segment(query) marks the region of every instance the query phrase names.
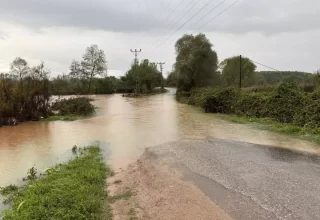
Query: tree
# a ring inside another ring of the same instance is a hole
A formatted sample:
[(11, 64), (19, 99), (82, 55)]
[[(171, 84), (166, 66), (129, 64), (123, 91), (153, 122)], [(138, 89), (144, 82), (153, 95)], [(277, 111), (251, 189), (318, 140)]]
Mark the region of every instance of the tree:
[[(229, 86), (234, 85), (238, 85), (240, 80), (240, 56), (236, 56), (228, 58), (221, 62), (220, 67), (222, 71), (222, 78), (227, 85)], [(256, 76), (255, 72), (256, 66), (249, 58), (243, 57), (242, 58), (241, 64), (242, 80), (242, 85), (246, 86), (250, 86), (254, 84), (256, 80)]]
[(177, 74), (178, 82), (178, 90), (189, 91), (194, 87), (200, 87), (218, 84), (218, 76), (216, 72), (218, 67), (218, 60), (217, 53), (212, 49), (212, 45), (203, 33), (195, 36), (191, 35), (185, 35), (176, 42), (175, 49), (177, 54), (176, 61), (174, 65), (174, 70)]
[(99, 49), (97, 45), (91, 45), (91, 46), (87, 48), (85, 53), (83, 56), (83, 60), (80, 62), (74, 60), (71, 64), (70, 69), (70, 75), (71, 75), (79, 79), (84, 78), (88, 83), (88, 85), (87, 92), (91, 92), (92, 79), (98, 75), (101, 76), (106, 76), (107, 70), (107, 63), (105, 54), (103, 50)]
[(138, 92), (151, 92), (153, 88), (160, 85), (161, 83), (162, 75), (157, 69), (157, 65), (154, 63), (148, 61), (150, 60), (145, 59), (140, 63), (136, 64), (136, 63), (132, 65), (130, 70), (126, 73), (125, 79), (121, 79), (128, 84), (127, 85), (131, 87), (135, 87), (138, 82)]
[(172, 87), (176, 87), (177, 85), (177, 79), (178, 81), (177, 76), (178, 78), (176, 71), (172, 71), (172, 73), (171, 71), (167, 77), (166, 82), (166, 86)]
[(12, 62), (10, 67), (11, 71), (12, 74), (18, 76), (20, 80), (20, 84), (21, 83), (23, 78), (29, 73), (29, 69), (27, 61), (19, 57), (15, 58), (13, 62)]

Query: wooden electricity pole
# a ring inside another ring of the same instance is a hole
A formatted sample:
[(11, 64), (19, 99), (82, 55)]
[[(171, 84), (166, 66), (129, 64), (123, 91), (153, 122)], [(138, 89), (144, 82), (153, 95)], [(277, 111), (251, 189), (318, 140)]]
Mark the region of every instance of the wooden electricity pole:
[(240, 55), (240, 75), (239, 86), (241, 90), (242, 84), (242, 55)]

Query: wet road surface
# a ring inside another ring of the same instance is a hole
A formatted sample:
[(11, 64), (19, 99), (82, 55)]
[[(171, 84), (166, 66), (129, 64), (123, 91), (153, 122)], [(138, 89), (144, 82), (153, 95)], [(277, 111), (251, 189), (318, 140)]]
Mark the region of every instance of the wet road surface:
[(233, 218), (242, 220), (257, 219), (300, 219), (311, 220), (320, 219), (320, 156), (279, 148), (226, 140), (216, 139), (209, 140), (184, 140), (170, 143), (148, 149), (148, 152), (157, 156), (156, 158), (167, 162), (171, 166), (176, 168), (183, 173), (183, 180), (192, 182), (206, 195), (214, 201), (227, 213)]

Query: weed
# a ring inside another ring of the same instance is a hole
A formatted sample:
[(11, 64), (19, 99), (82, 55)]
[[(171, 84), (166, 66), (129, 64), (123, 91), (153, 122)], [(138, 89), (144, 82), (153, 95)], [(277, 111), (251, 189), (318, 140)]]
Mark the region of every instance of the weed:
[(75, 145), (72, 147), (72, 151), (75, 155), (77, 152), (77, 148), (78, 150), (77, 145)]
[(116, 180), (115, 179), (114, 184), (118, 184), (122, 183), (122, 180)]
[(38, 179), (37, 178), (37, 169), (34, 167), (33, 167), (29, 169), (27, 175), (27, 177), (23, 178), (23, 182), (24, 181), (30, 180), (30, 181)]
[(109, 197), (109, 199), (110, 203), (114, 203), (115, 201), (123, 199), (127, 200), (132, 196), (132, 192), (129, 190), (123, 193), (119, 194)]
[(18, 186), (14, 185), (9, 185), (5, 187), (0, 187), (0, 194), (5, 196), (15, 192), (18, 191), (19, 187), (18, 189)]

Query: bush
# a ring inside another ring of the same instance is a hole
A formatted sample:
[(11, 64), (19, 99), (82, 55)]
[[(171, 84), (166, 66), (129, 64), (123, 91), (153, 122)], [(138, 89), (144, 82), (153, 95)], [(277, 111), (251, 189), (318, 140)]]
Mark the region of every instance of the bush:
[(267, 116), (266, 115), (266, 108), (267, 102), (269, 97), (265, 95), (258, 93), (242, 93), (239, 97), (235, 106), (235, 112), (237, 115), (249, 117), (258, 117), (258, 118)]
[(236, 101), (238, 98), (239, 91), (237, 89), (233, 88), (227, 88), (223, 89), (217, 89), (215, 94), (208, 96), (205, 101), (203, 107), (205, 111), (205, 112), (218, 113), (224, 113), (229, 114), (234, 113), (234, 105)]
[(199, 88), (191, 91), (190, 94), (191, 94), (189, 100), (188, 99), (188, 104), (200, 107), (203, 107), (206, 101), (207, 97), (211, 96), (217, 93), (217, 88)]
[(195, 89), (190, 92), (177, 92), (177, 100), (191, 105), (200, 106), (204, 109), (205, 112), (215, 113), (236, 114), (239, 116), (262, 118), (269, 118), (281, 123), (286, 123), (300, 126), (301, 130), (305, 128), (315, 133), (320, 133), (320, 88), (311, 93), (304, 93), (300, 87), (293, 81), (288, 80), (282, 82), (278, 87), (274, 87), (273, 91), (266, 92), (272, 87), (266, 87), (263, 89), (245, 89), (239, 90), (235, 88), (201, 88)]
[(184, 103), (187, 103), (189, 98), (191, 94), (191, 92), (177, 91), (176, 96), (177, 101)]
[(304, 95), (301, 90), (294, 81), (285, 81), (279, 85), (274, 91), (271, 95), (266, 105), (266, 110), (267, 116), (273, 118), (282, 123), (292, 123), (296, 114), (301, 114), (301, 110), (303, 107), (306, 100)]
[(57, 101), (52, 104), (52, 110), (60, 112), (59, 113), (59, 115), (65, 116), (66, 115), (74, 115), (87, 116), (93, 114), (95, 111), (94, 106), (89, 102), (93, 99), (91, 99), (84, 97), (79, 97), (75, 98), (65, 99), (59, 100)]
[(316, 128), (320, 127), (320, 90), (318, 89), (309, 95), (304, 103), (304, 107), (300, 112), (300, 114), (296, 114), (294, 119), (294, 123), (297, 125), (302, 126), (309, 128)]

